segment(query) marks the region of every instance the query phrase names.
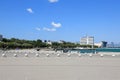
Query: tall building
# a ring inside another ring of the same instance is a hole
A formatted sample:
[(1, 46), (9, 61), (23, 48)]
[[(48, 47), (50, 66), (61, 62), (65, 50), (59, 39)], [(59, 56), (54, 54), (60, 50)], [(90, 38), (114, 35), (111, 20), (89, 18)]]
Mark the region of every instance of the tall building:
[(86, 37), (82, 37), (80, 40), (80, 44), (83, 45), (94, 45), (94, 37), (92, 36), (84, 36)]
[(114, 47), (114, 42), (111, 42), (111, 47), (113, 47), (114, 49), (115, 45)]
[(101, 41), (101, 47), (103, 48), (107, 47), (107, 42), (105, 41)]
[(3, 36), (1, 34), (0, 37), (0, 42), (2, 40)]

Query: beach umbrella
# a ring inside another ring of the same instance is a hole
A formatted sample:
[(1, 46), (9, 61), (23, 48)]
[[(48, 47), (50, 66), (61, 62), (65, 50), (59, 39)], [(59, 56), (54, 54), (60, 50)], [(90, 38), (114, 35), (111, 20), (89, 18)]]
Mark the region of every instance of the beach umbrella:
[(60, 57), (60, 54), (57, 54), (57, 57)]
[(12, 55), (15, 57), (17, 57), (17, 54)]
[(37, 57), (39, 57), (39, 54), (34, 55)]
[(25, 57), (28, 57), (28, 54), (25, 54)]
[(49, 57), (49, 54), (46, 54), (47, 57)]
[(77, 55), (80, 57), (83, 55), (79, 54)]
[(94, 55), (90, 54), (88, 55), (91, 57)]
[(113, 54), (111, 55), (114, 57), (117, 55)]
[(6, 54), (2, 54), (2, 57), (6, 57)]
[(68, 57), (72, 56), (70, 55), (72, 54), (68, 54)]
[(101, 54), (99, 55), (102, 57), (105, 55)]

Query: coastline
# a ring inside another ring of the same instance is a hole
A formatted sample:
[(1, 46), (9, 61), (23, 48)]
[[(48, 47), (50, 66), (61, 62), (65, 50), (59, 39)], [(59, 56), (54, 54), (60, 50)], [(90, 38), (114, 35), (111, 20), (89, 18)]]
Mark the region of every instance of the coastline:
[(13, 54), (19, 54), (17, 55), (21, 54), (24, 55), (25, 54), (29, 54), (33, 56), (33, 55), (38, 54), (48, 54), (52, 55), (59, 54), (67, 54), (65, 55), (69, 54), (74, 55), (80, 55), (78, 54), (85, 55), (90, 55), (88, 54), (97, 55), (101, 55), (99, 54), (108, 55), (118, 55), (119, 57), (120, 53), (120, 52), (105, 52), (91, 53), (81, 53), (77, 51), (70, 51), (69, 53), (69, 51), (65, 53), (61, 50), (62, 51), (57, 51), (50, 49), (41, 49), (38, 51), (35, 49), (20, 49), (16, 50), (5, 50), (7, 51), (0, 50), (0, 55), (4, 54), (9, 55), (11, 55), (11, 58)]

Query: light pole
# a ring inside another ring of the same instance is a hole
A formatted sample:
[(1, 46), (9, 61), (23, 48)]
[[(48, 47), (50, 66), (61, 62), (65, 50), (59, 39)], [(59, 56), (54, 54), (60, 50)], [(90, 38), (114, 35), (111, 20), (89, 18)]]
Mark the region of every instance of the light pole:
[(93, 38), (92, 49), (94, 48), (94, 36)]

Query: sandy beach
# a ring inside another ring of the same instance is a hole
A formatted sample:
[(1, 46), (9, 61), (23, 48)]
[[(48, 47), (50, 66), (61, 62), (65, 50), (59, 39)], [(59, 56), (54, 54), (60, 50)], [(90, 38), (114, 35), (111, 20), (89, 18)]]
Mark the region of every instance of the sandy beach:
[[(80, 56), (76, 53), (59, 53), (61, 52), (56, 53), (53, 51), (40, 51), (38, 52), (34, 50), (13, 50), (5, 52), (0, 52), (0, 55), (5, 54), (7, 55), (5, 57), (1, 56), (0, 57), (0, 80), (120, 80), (120, 75), (119, 77), (120, 71), (120, 56), (118, 52), (117, 55), (113, 56), (111, 55), (114, 53), (107, 55), (108, 53), (101, 56), (100, 54), (101, 53), (92, 55), (84, 54), (80, 55)], [(13, 54), (17, 54), (17, 57), (14, 57)], [(27, 52), (28, 56), (24, 57)], [(39, 54), (39, 56), (34, 56), (37, 54)], [(103, 54), (102, 52), (101, 54)]]

